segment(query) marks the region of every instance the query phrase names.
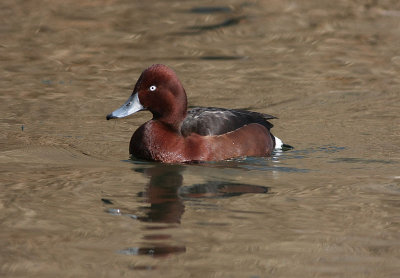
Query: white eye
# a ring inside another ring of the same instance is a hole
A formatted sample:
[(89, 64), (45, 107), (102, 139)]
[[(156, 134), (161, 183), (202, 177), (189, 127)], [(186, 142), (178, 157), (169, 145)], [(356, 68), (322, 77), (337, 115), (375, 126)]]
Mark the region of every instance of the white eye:
[(156, 86), (155, 85), (151, 85), (153, 86), (150, 86), (149, 90), (151, 91), (155, 91), (156, 90)]

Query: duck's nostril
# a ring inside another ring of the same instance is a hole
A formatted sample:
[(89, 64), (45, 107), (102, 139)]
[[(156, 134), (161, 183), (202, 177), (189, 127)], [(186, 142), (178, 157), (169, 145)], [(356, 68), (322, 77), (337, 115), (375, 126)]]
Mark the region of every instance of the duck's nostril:
[(127, 107), (131, 105), (133, 103), (131, 102), (130, 102), (126, 104)]

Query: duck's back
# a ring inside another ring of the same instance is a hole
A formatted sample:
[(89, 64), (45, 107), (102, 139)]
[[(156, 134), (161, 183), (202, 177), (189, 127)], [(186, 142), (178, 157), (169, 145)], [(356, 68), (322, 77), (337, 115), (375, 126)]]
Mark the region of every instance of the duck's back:
[(188, 113), (181, 126), (181, 134), (185, 137), (193, 133), (205, 136), (210, 135), (221, 135), (235, 130), (249, 124), (254, 123), (260, 124), (269, 130), (274, 126), (267, 120), (276, 118), (276, 117), (266, 114), (244, 110), (236, 109), (229, 109), (209, 107), (197, 107), (188, 111)]

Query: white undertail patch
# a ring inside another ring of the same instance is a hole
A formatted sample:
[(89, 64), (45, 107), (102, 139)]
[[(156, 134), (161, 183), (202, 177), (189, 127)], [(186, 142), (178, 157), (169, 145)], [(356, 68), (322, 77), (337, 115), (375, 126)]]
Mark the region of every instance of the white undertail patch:
[(283, 144), (282, 140), (277, 137), (275, 137), (275, 149), (277, 149), (281, 150), (283, 145)]

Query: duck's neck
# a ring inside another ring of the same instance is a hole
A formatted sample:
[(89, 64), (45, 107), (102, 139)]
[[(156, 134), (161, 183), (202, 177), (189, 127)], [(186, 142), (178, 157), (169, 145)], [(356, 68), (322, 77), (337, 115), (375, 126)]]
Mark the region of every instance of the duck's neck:
[(183, 121), (187, 115), (187, 104), (186, 97), (179, 102), (177, 103), (173, 103), (173, 105), (166, 105), (168, 106), (164, 109), (162, 114), (154, 113), (153, 111), (153, 120), (157, 121), (163, 124), (171, 129), (171, 130), (180, 134), (180, 132), (181, 126)]
[(161, 116), (157, 117), (157, 115), (154, 115), (153, 120), (154, 120), (161, 123), (172, 131), (178, 133), (178, 134), (182, 133), (180, 132), (183, 120), (185, 119), (187, 112), (178, 111), (173, 113), (169, 113), (166, 115)]

